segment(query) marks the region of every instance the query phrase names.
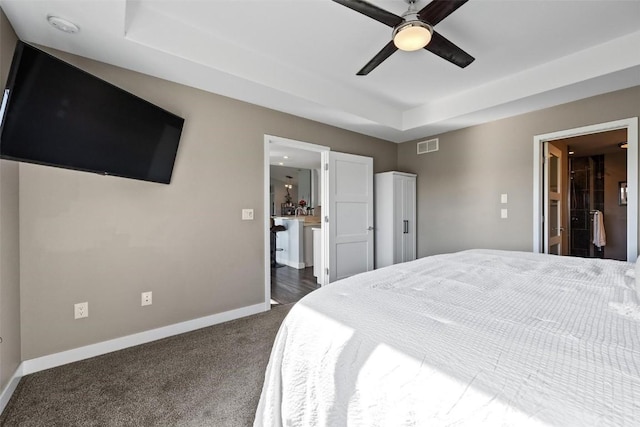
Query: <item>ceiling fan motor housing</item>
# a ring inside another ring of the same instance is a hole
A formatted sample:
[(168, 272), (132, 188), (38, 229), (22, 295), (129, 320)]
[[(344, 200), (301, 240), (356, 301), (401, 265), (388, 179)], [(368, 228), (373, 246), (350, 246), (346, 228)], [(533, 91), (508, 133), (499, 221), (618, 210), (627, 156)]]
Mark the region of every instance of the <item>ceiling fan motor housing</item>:
[[(392, 39), (397, 47), (401, 50), (408, 51), (414, 51), (424, 48), (429, 42), (433, 33), (433, 28), (428, 24), (419, 18), (417, 12), (411, 7), (413, 4), (411, 2), (409, 10), (402, 15), (403, 22), (393, 28)], [(397, 37), (400, 32), (407, 31), (407, 33), (402, 34), (406, 37)]]

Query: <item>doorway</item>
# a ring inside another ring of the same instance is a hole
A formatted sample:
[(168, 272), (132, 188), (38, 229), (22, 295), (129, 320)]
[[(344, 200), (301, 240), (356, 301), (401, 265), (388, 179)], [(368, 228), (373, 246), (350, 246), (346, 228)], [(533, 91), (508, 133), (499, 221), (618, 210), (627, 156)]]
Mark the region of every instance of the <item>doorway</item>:
[(623, 120), (534, 136), (534, 252), (542, 252), (573, 256), (606, 258), (635, 261), (637, 255), (638, 233), (638, 206), (637, 202), (638, 172), (638, 118)]
[[(317, 216), (320, 238), (313, 239), (314, 269), (318, 284), (324, 286), (330, 282), (373, 269), (374, 242), (373, 223), (373, 158), (365, 156), (330, 151), (328, 147), (273, 136), (264, 135), (264, 219), (265, 281), (264, 290), (266, 311), (271, 308), (271, 219), (276, 225), (281, 221), (295, 221), (289, 224), (303, 234), (304, 227), (296, 222), (295, 214), (302, 205), (299, 200), (293, 211), (280, 218), (270, 216), (273, 208), (276, 212), (280, 204), (277, 200), (272, 206), (270, 177), (271, 155), (272, 147), (283, 147), (300, 152), (310, 152), (315, 155), (320, 154), (321, 164), (318, 182), (319, 204), (313, 208), (320, 208), (312, 214)], [(305, 245), (299, 237), (288, 241), (288, 245)], [(306, 265), (298, 258), (289, 263), (296, 267), (302, 267)]]
[[(562, 183), (559, 193), (559, 203), (549, 199), (549, 203), (558, 203), (562, 208), (559, 219), (550, 218), (550, 222), (558, 224), (562, 255), (623, 260), (627, 260), (627, 209), (626, 198), (621, 196), (620, 190), (627, 187), (627, 130), (623, 128), (550, 141), (546, 143), (549, 147), (549, 153), (553, 150), (557, 153), (559, 173), (559, 179)], [(549, 243), (553, 240), (550, 236)]]
[(269, 221), (269, 259), (267, 263), (265, 294), (270, 305), (293, 303), (319, 287), (324, 277), (320, 274), (322, 261), (321, 256), (322, 224), (320, 220), (322, 213), (322, 153), (330, 149), (325, 147), (277, 137), (265, 136), (265, 175), (265, 180), (269, 185), (268, 198), (267, 217)]

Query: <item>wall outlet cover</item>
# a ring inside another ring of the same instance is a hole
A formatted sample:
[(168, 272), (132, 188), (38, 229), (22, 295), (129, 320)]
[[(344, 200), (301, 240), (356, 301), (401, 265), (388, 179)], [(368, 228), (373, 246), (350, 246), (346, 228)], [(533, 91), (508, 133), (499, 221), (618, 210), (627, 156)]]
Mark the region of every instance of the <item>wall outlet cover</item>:
[(141, 295), (141, 306), (145, 306), (152, 305), (152, 292), (150, 291), (146, 292), (142, 292)]

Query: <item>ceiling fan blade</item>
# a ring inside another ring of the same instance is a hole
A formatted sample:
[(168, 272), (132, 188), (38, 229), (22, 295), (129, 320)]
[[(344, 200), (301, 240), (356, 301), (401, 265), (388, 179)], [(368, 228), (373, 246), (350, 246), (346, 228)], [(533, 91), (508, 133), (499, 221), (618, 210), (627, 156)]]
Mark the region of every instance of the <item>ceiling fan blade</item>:
[(458, 66), (464, 68), (476, 59), (464, 51), (453, 43), (437, 32), (433, 30), (432, 38), (430, 42), (423, 48)]
[(356, 75), (363, 76), (368, 74), (385, 60), (398, 49), (391, 40), (387, 45), (366, 64)]
[(365, 15), (371, 18), (389, 26), (394, 27), (404, 21), (403, 18), (362, 0), (333, 0), (333, 1)]
[(434, 0), (418, 12), (419, 17), (433, 27), (468, 1), (469, 0)]

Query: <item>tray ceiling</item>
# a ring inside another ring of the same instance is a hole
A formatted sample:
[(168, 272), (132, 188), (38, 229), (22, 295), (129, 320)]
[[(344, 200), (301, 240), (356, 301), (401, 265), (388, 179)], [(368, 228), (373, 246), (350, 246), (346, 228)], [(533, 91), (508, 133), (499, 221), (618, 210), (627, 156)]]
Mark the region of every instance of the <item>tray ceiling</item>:
[[(424, 50), (396, 53), (367, 76), (356, 76), (356, 72), (391, 39), (391, 30), (386, 26), (330, 0), (263, 1), (215, 0), (206, 1), (174, 0), (0, 0), (1, 5), (21, 40), (56, 49), (390, 141), (403, 142), (640, 84), (640, 1), (576, 1), (470, 0), (434, 28), (477, 59), (465, 69), (459, 68)], [(46, 17), (53, 14), (73, 22), (81, 29), (77, 34), (65, 34), (48, 24)], [(406, 9), (405, 1), (370, 1), (374, 4), (400, 16)], [(418, 1), (417, 8), (425, 7), (427, 1)]]

